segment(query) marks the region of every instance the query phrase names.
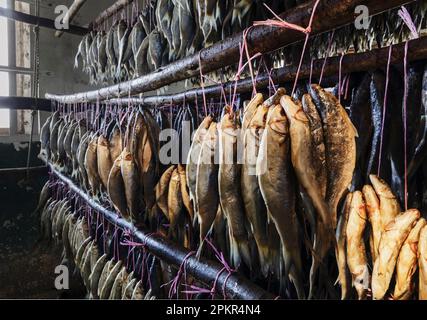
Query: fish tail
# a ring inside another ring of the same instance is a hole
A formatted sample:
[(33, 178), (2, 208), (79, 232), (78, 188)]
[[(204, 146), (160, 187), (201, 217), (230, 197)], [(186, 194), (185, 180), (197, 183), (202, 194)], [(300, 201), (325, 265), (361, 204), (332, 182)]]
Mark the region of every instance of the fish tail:
[(294, 265), (291, 270), (290, 275), (290, 277), (294, 285), (297, 292), (298, 299), (302, 300), (306, 298), (305, 292), (303, 284), (303, 278), (302, 271), (297, 269), (298, 268)]
[(260, 261), (261, 269), (262, 274), (266, 277), (267, 277), (271, 268), (270, 250), (268, 246), (269, 245), (258, 245), (259, 261)]

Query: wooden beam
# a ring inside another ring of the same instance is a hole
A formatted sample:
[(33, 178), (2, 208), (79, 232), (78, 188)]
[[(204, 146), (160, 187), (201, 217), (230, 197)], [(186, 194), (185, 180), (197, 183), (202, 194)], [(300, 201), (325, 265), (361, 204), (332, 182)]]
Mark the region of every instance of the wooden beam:
[(47, 111), (51, 111), (51, 100), (42, 98), (37, 99), (29, 97), (16, 97), (12, 96), (10, 97), (0, 97), (0, 109), (23, 110), (34, 110)]
[[(5, 8), (0, 7), (0, 15), (9, 19), (22, 22), (33, 25), (38, 25), (41, 27), (43, 27), (56, 30), (55, 25), (55, 21), (50, 19), (35, 16), (13, 10)], [(67, 33), (78, 35), (82, 36), (88, 33), (88, 29), (78, 26), (70, 25), (68, 30), (62, 30)]]
[[(70, 24), (75, 16), (76, 16), (78, 12), (84, 4), (85, 4), (86, 0), (74, 0), (73, 4), (70, 7), (66, 14), (62, 20), (63, 23), (66, 24), (70, 25)], [(63, 30), (57, 30), (55, 33), (55, 37), (61, 37), (64, 32), (65, 29), (61, 29)]]
[[(71, 103), (87, 101), (92, 102), (110, 97), (122, 97), (128, 95), (134, 95), (158, 89), (167, 85), (199, 75), (199, 56), (204, 74), (237, 63), (240, 55), (239, 46), (242, 40), (242, 33), (238, 33), (197, 53), (163, 67), (156, 71), (133, 80), (96, 90), (69, 95), (55, 96), (55, 100), (65, 103)], [(356, 5), (367, 5), (372, 16), (390, 9), (415, 0), (390, 0), (386, 1), (370, 0), (321, 0), (316, 12), (312, 28), (312, 36), (354, 22), (355, 10)], [(287, 45), (303, 40), (305, 35), (300, 32), (288, 29), (266, 26), (258, 26), (253, 28), (248, 32), (247, 39), (250, 54), (257, 52), (268, 53)], [(289, 10), (281, 15), (286, 21), (303, 26), (307, 26), (311, 17), (313, 6), (316, 1), (312, 0)]]

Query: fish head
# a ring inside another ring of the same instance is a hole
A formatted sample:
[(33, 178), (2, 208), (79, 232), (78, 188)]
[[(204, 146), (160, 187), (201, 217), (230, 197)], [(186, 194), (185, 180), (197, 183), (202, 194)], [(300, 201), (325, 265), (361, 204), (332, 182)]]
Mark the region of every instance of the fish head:
[(280, 104), (277, 105), (271, 108), (268, 114), (267, 125), (270, 129), (277, 133), (281, 135), (287, 135), (289, 131), (289, 128), (288, 119), (284, 110)]
[(103, 147), (107, 147), (109, 146), (109, 142), (107, 138), (103, 135), (100, 135), (98, 138), (98, 142), (97, 140), (98, 146)]
[(224, 106), (223, 116), (218, 127), (222, 132), (234, 135), (236, 135), (236, 131), (239, 127), (238, 119), (239, 117), (238, 113), (234, 112), (230, 106), (226, 106), (225, 108)]
[(286, 89), (281, 87), (276, 91), (277, 92), (262, 104), (268, 107), (274, 106), (280, 103), (280, 98), (286, 94)]
[(212, 122), (208, 130), (207, 134), (205, 138), (205, 142), (207, 146), (210, 150), (215, 150), (217, 141), (217, 135), (218, 125), (216, 122)]
[(257, 109), (249, 125), (250, 129), (255, 130), (255, 133), (260, 135), (265, 128), (268, 114), (268, 112), (270, 108), (267, 104), (261, 104)]
[(198, 134), (199, 134), (198, 138), (198, 142), (201, 143), (204, 139), (208, 133), (208, 131), (210, 126), (213, 121), (213, 117), (210, 115), (209, 115), (205, 117), (199, 127), (200, 132), (199, 130)]
[(387, 183), (376, 175), (371, 174), (369, 177), (372, 184), (378, 196), (383, 197), (389, 199), (396, 199), (396, 197), (391, 190), (391, 189)]
[(301, 102), (292, 98), (292, 97), (285, 95), (281, 97), (280, 103), (286, 114), (286, 115), (291, 123), (292, 124), (303, 123), (305, 124), (309, 122), (307, 117), (303, 110)]

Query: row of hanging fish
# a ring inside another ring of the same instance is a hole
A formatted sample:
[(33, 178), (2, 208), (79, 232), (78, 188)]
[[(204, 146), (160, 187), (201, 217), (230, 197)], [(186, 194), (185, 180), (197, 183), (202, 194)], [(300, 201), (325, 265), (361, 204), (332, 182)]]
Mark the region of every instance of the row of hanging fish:
[[(156, 109), (154, 117), (150, 111), (135, 108), (125, 114), (106, 112), (100, 117), (93, 117), (93, 130), (77, 129), (88, 124), (73, 113), (61, 117), (54, 113), (42, 129), (42, 153), (61, 170), (69, 174), (94, 197), (111, 204), (125, 219), (146, 224), (184, 246), (203, 254), (209, 239), (221, 250), (229, 263), (250, 277), (258, 279), (272, 276), (289, 289), (289, 280), (295, 285), (295, 296), (317, 298), (334, 296), (334, 267), (339, 253), (334, 246), (342, 215), (342, 203), (347, 192), (358, 190), (370, 183), (370, 175), (376, 174), (389, 183), (401, 207), (405, 201), (404, 182), (403, 95), (404, 83), (401, 71), (391, 66), (387, 102), (384, 107), (386, 74), (381, 71), (347, 75), (343, 84), (332, 92), (317, 85), (298, 88), (294, 97), (287, 96), (281, 87), (267, 100), (259, 93), (241, 110), (224, 106), (221, 115), (206, 115), (199, 125), (198, 116), (193, 108), (186, 106), (176, 114), (175, 121)], [(425, 61), (408, 64), (407, 138), (408, 180), (407, 202), (409, 208), (416, 208), (425, 214), (427, 200), (426, 167), (426, 82)], [(178, 164), (159, 169), (158, 140), (153, 144), (145, 143), (158, 136), (160, 129), (172, 127), (178, 132), (177, 145), (187, 138), (183, 132), (184, 121), (195, 131), (187, 158), (179, 152)], [(113, 167), (101, 165), (103, 157), (98, 155), (106, 144), (113, 160)], [(76, 142), (86, 134), (93, 150)], [(243, 162), (238, 159), (239, 145), (243, 146)], [(109, 143), (98, 143), (102, 135)], [(346, 297), (356, 297), (351, 292)], [(116, 144), (112, 132), (116, 132)], [(310, 273), (306, 266), (311, 263)], [(115, 151), (115, 145), (122, 146)], [(148, 173), (145, 179), (138, 179)]]
[(86, 216), (79, 216), (74, 213), (72, 203), (66, 198), (59, 200), (49, 197), (50, 192), (49, 182), (45, 185), (39, 205), (45, 204), (41, 212), (41, 226), (42, 236), (44, 240), (53, 240), (55, 244), (63, 246), (63, 258), (61, 264), (73, 269), (80, 277), (88, 293), (88, 298), (93, 299), (132, 300), (155, 299), (156, 297), (152, 295), (151, 290), (145, 291), (141, 281), (135, 276), (133, 271), (129, 273), (124, 263), (120, 260), (115, 260), (109, 257), (107, 253), (102, 254), (101, 247), (96, 238), (90, 235), (88, 220)]
[(368, 294), (375, 299), (389, 298), (396, 300), (406, 300), (411, 299), (415, 296), (421, 300), (427, 300), (427, 223), (416, 208), (402, 212), (399, 202), (387, 184), (376, 176), (371, 174), (370, 178), (372, 185), (365, 185), (361, 191), (356, 191), (347, 195), (343, 211), (337, 231), (337, 260), (339, 268), (339, 280), (341, 285), (342, 299), (347, 299), (350, 295), (351, 282), (356, 291), (359, 299), (366, 299)]
[(260, 2), (253, 0), (208, 0), (204, 1), (184, 0), (158, 0), (145, 3), (140, 11), (136, 14), (137, 18), (129, 17), (114, 21), (108, 30), (93, 30), (84, 37), (80, 43), (75, 59), (75, 68), (79, 68), (80, 64), (83, 71), (90, 75), (90, 83), (99, 83), (118, 82), (138, 77), (157, 70), (162, 66), (197, 52), (202, 48), (208, 46), (250, 26), (254, 20), (264, 20), (272, 16), (265, 6), (265, 2), (274, 12), (281, 12), (287, 7), (295, 6), (295, 1), (266, 1)]
[(137, 224), (145, 223), (146, 213), (154, 206), (155, 198), (154, 188), (157, 182), (160, 168), (158, 157), (160, 128), (150, 111), (137, 108), (126, 118), (120, 119), (111, 113), (97, 116), (96, 123), (96, 128), (89, 127), (85, 119), (78, 119), (79, 115), (75, 113), (62, 115), (57, 111), (49, 117), (42, 129), (41, 136), (41, 150), (40, 157), (51, 162), (59, 171), (70, 175), (85, 190), (96, 200), (108, 203), (124, 218)]

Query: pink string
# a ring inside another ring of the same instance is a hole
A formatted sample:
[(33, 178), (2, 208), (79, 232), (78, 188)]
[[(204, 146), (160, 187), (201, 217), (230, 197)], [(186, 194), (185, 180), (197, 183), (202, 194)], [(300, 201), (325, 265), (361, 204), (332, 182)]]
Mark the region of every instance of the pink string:
[(287, 22), (282, 19), (272, 10), (265, 4), (264, 5), (274, 16), (279, 21), (269, 19), (265, 21), (258, 21), (254, 22), (254, 26), (258, 26), (263, 25), (280, 27), (298, 31), (306, 34), (306, 36), (301, 56), (297, 71), (291, 96), (293, 95), (296, 89), (304, 57), (307, 45), (312, 29), (312, 25), (314, 18), (315, 13), (318, 6), (321, 0), (317, 0), (314, 5), (310, 19), (309, 24), (306, 28)]
[[(278, 16), (269, 6), (264, 3), (264, 6), (272, 13), (275, 18), (279, 20), (279, 21), (271, 19), (267, 19), (266, 21), (256, 21), (252, 24), (255, 26), (273, 26), (285, 28), (294, 30), (299, 31), (303, 33), (307, 33), (307, 34), (311, 32), (311, 28), (304, 28), (298, 25), (291, 23), (287, 22)], [(315, 9), (316, 8), (318, 3), (320, 0), (318, 0), (315, 5)], [(309, 24), (309, 27), (311, 27), (311, 24)]]
[(408, 46), (409, 42), (407, 41), (405, 44), (404, 67), (404, 96), (403, 111), (404, 133), (404, 167), (405, 165), (404, 171), (405, 169), (404, 178), (404, 191), (405, 193), (404, 198), (405, 206), (405, 210), (408, 210), (408, 192), (407, 169), (407, 112), (408, 86), (408, 75), (407, 66)]
[(171, 282), (168, 282), (172, 284), (171, 285), (169, 292), (169, 299), (173, 299), (171, 298), (176, 294), (178, 294), (179, 284), (182, 275), (185, 267), (185, 265), (190, 257), (196, 254), (196, 252), (195, 251), (191, 251), (185, 256), (174, 279), (173, 278)]
[(312, 25), (315, 13), (319, 3), (320, 3), (320, 0), (317, 0), (315, 4), (314, 5), (309, 24), (307, 28), (306, 29), (306, 36), (299, 64), (297, 72), (295, 79), (294, 85), (291, 96), (293, 96), (297, 86), (298, 80), (302, 65), (306, 49), (311, 32)]
[(391, 61), (392, 51), (392, 45), (390, 45), (389, 49), (387, 65), (386, 78), (384, 97), (383, 108), (383, 114), (381, 130), (380, 143), (379, 153), (378, 168), (377, 175), (380, 176), (382, 158), (384, 131), (385, 126), (385, 122), (387, 107), (388, 88), (389, 86), (389, 74)]
[(203, 79), (203, 74), (201, 62), (201, 50), (198, 57), (199, 61), (200, 78), (202, 91), (204, 106), (205, 115), (207, 118), (208, 114), (207, 109), (207, 104), (205, 92), (204, 80)]
[(415, 39), (419, 38), (419, 34), (411, 16), (405, 6), (402, 6), (398, 12), (398, 14), (402, 19), (409, 29), (411, 33), (413, 39)]
[[(247, 36), (249, 32), (252, 27), (250, 27), (244, 31), (243, 34), (243, 40), (246, 54), (248, 61), (247, 63), (249, 64), (250, 73), (252, 81), (253, 89), (253, 95), (256, 95), (257, 93), (256, 86), (253, 69), (251, 61), (255, 58), (256, 54), (255, 56), (251, 58), (249, 54), (248, 46), (247, 41)], [(260, 55), (259, 53), (258, 56)]]
[(226, 299), (226, 284), (228, 280), (232, 273), (236, 272), (236, 269), (232, 269), (227, 262), (222, 252), (219, 251), (208, 238), (205, 238), (205, 240), (213, 250), (218, 261), (223, 265), (223, 269), (220, 270), (215, 279), (214, 286), (213, 284), (213, 289), (217, 288), (216, 287), (216, 284), (219, 278), (223, 271), (227, 271), (229, 273), (228, 274), (223, 284), (223, 286), (222, 290), (224, 299)]
[(340, 58), (339, 65), (339, 85), (338, 83), (339, 88), (338, 93), (339, 102), (341, 105), (342, 88), (341, 89), (342, 77), (342, 62), (344, 57), (344, 53), (342, 53)]
[(309, 84), (311, 88), (312, 83), (313, 67), (314, 62), (314, 58), (311, 59), (310, 69)]
[(333, 38), (334, 36), (335, 30), (333, 30), (329, 37), (328, 47), (327, 50), (327, 54), (325, 58), (322, 66), (321, 73), (319, 81), (319, 84), (320, 86), (323, 79), (324, 70), (326, 65), (327, 60), (329, 56), (331, 50)]

